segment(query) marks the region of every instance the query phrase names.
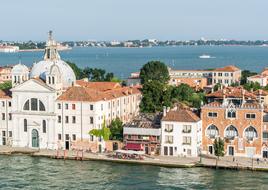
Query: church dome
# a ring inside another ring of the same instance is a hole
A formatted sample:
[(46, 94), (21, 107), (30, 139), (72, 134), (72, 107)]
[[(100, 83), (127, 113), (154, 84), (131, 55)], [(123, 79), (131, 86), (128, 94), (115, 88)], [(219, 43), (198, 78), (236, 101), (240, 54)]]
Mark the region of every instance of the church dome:
[(14, 75), (15, 74), (28, 73), (29, 71), (28, 67), (27, 66), (20, 63), (16, 65), (12, 68), (11, 73), (12, 74)]
[(61, 60), (53, 60), (55, 61), (49, 60), (44, 60), (34, 64), (30, 73), (30, 78), (34, 78), (38, 77), (44, 80), (46, 80), (46, 76), (50, 73), (52, 66), (56, 65), (59, 69), (62, 81), (64, 87), (68, 87), (75, 83), (76, 78), (74, 73), (71, 67), (65, 62)]
[(57, 66), (59, 71), (59, 73), (63, 87), (67, 87), (71, 86), (75, 83), (76, 79), (74, 72), (70, 66), (60, 58), (60, 57), (57, 50), (57, 44), (52, 38), (52, 33), (50, 30), (49, 34), (49, 38), (46, 44), (45, 54), (44, 56), (44, 60), (34, 64), (31, 70), (30, 74), (30, 78), (34, 78), (38, 77), (44, 80), (46, 80), (47, 75), (51, 74), (51, 73), (53, 66)]

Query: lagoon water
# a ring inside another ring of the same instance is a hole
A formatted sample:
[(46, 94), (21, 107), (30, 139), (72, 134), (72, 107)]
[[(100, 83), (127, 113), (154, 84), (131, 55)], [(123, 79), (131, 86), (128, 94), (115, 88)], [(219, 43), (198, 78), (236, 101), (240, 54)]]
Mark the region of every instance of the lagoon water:
[(67, 161), (42, 158), (35, 158), (28, 156), (0, 156), (0, 189), (10, 190), (21, 189), (33, 190), (37, 189), (89, 189), (96, 190), (103, 189), (107, 190), (111, 189), (122, 190), (140, 190), (144, 189), (148, 190), (169, 189), (264, 189), (268, 189), (268, 173), (244, 171), (239, 171), (217, 170), (200, 168), (184, 169), (175, 169), (151, 166), (133, 165), (117, 164), (104, 162), (90, 161)]
[[(169, 66), (175, 69), (203, 69), (221, 67), (229, 64), (233, 64), (243, 69), (248, 69), (253, 71), (260, 72), (263, 68), (268, 66), (268, 47), (244, 46), (182, 46), (178, 47), (164, 47), (142, 48), (87, 48), (89, 47), (81, 48), (74, 48), (71, 50), (60, 52), (62, 59), (72, 61), (81, 67), (87, 67), (85, 66), (102, 68), (110, 72), (114, 72), (119, 78), (127, 78), (131, 72), (138, 71), (142, 65), (151, 60), (160, 60), (165, 62)], [(22, 63), (31, 66), (34, 62), (42, 59), (43, 52), (19, 52), (21, 53), (8, 54), (0, 53), (0, 65), (15, 64), (21, 59)], [(203, 54), (208, 54), (216, 58), (206, 59), (200, 59), (199, 56)]]

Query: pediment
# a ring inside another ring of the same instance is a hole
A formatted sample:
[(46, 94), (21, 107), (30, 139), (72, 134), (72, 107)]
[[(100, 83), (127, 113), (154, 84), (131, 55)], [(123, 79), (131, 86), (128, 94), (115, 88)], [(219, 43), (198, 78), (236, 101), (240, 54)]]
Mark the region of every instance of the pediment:
[(25, 92), (54, 92), (55, 90), (47, 85), (43, 82), (35, 79), (31, 79), (11, 89), (12, 92), (22, 91)]

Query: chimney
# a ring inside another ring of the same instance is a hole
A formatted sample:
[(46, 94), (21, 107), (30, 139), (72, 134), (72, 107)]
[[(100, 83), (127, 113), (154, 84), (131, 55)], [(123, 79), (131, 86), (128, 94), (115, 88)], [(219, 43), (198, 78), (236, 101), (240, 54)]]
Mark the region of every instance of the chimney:
[(165, 118), (167, 111), (166, 106), (164, 106), (163, 109), (163, 115)]

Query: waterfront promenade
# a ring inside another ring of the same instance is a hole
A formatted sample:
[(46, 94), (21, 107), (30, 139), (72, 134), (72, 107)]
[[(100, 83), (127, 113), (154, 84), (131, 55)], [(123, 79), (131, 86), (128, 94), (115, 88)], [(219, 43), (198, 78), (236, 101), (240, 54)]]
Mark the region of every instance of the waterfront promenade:
[(16, 148), (5, 146), (0, 146), (0, 155), (16, 155), (20, 154), (27, 155), (35, 157), (44, 157), (54, 159), (67, 159), (72, 160), (95, 161), (100, 161), (120, 163), (131, 164), (135, 164), (152, 165), (165, 167), (180, 168), (202, 167), (213, 168), (226, 169), (245, 170), (264, 171), (268, 171), (268, 161), (261, 159), (259, 162), (255, 159), (240, 157), (235, 157), (235, 161), (232, 157), (221, 157), (216, 167), (216, 159), (213, 157), (202, 157), (201, 162), (199, 157), (177, 157), (155, 156), (146, 156), (144, 160), (130, 160), (118, 159), (110, 157), (106, 154), (88, 153), (84, 153), (73, 151), (65, 151), (47, 150), (43, 150), (24, 148)]

